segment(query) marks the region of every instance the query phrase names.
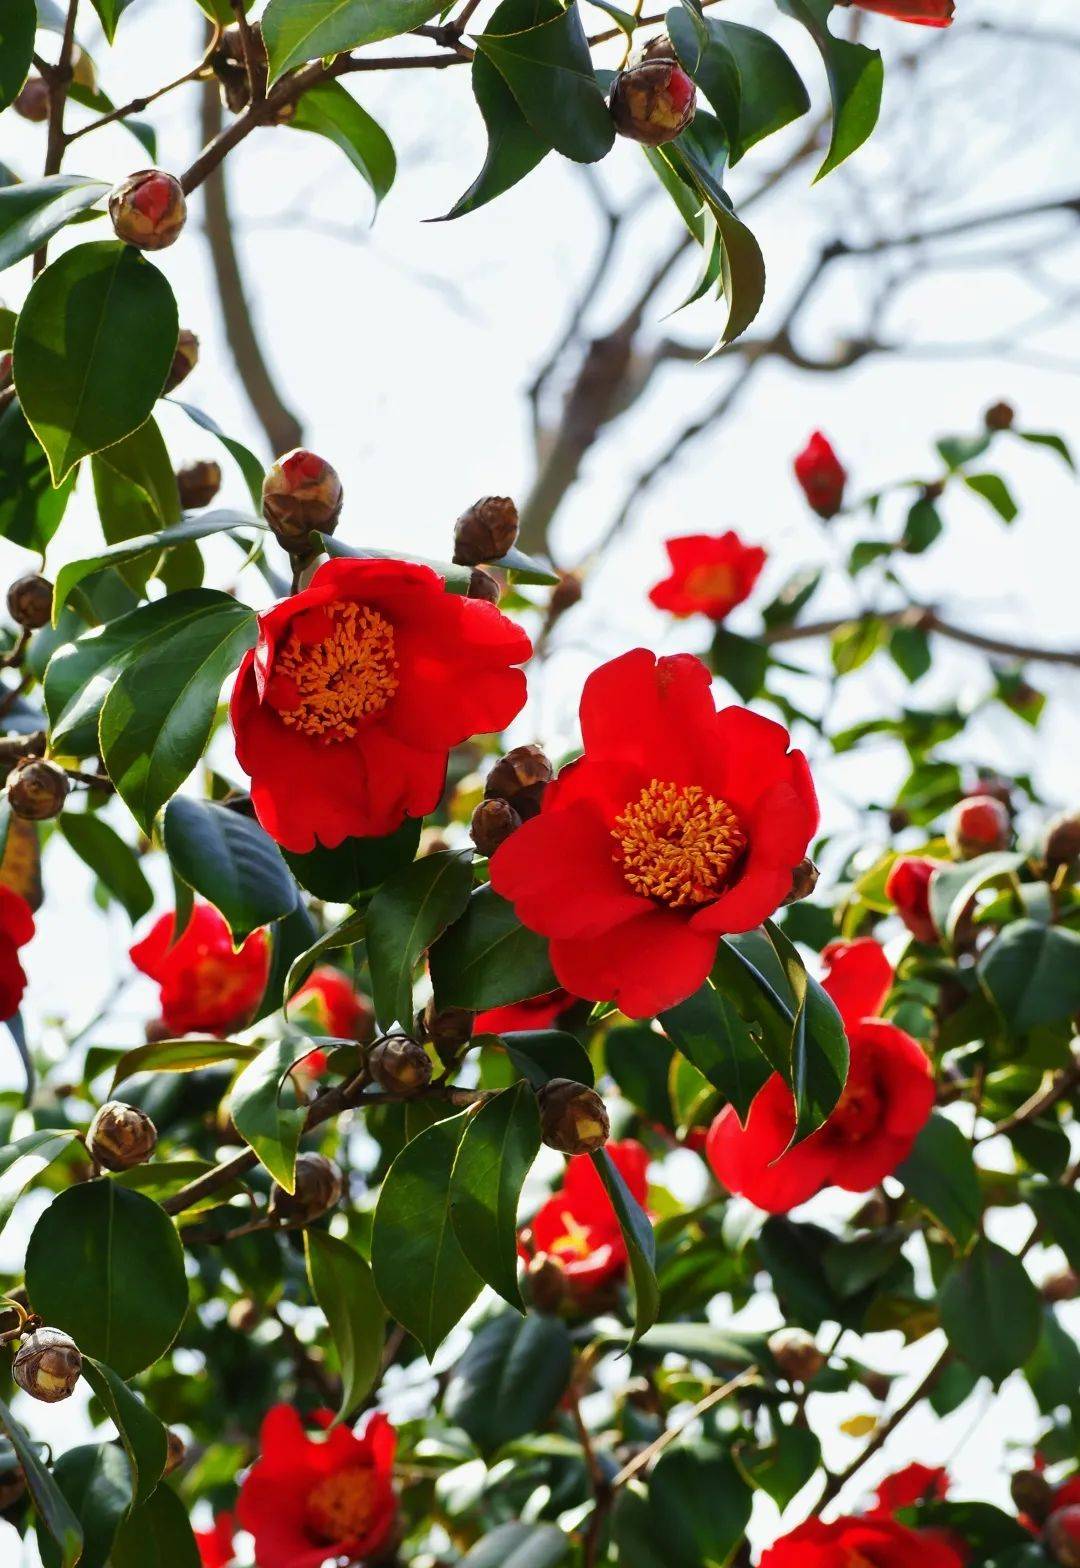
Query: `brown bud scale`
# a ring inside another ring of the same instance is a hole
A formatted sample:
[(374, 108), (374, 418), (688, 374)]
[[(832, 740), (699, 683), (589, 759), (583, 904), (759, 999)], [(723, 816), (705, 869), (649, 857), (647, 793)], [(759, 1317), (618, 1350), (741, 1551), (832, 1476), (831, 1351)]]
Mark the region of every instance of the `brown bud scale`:
[(78, 1383), (82, 1369), (82, 1357), (73, 1339), (56, 1328), (42, 1327), (23, 1339), (14, 1358), (12, 1370), (15, 1383), (33, 1398), (48, 1403), (59, 1402), (69, 1397)]
[(64, 770), (55, 763), (42, 759), (29, 759), (19, 763), (8, 776), (6, 783), (6, 796), (11, 809), (16, 816), (33, 821), (45, 820), (57, 816), (63, 808), (70, 786)]
[(477, 501), (460, 516), (455, 524), (453, 561), (457, 564), (473, 566), (501, 559), (514, 544), (518, 531), (518, 513), (515, 503), (508, 497), (487, 496)]
[(20, 626), (29, 630), (39, 629), (49, 623), (52, 615), (54, 591), (52, 583), (39, 573), (30, 573), (16, 579), (10, 586), (7, 593), (7, 609), (12, 619)]
[(302, 1153), (297, 1157), (295, 1169), (295, 1190), (291, 1194), (276, 1183), (272, 1189), (269, 1208), (272, 1215), (284, 1223), (303, 1224), (317, 1219), (339, 1203), (343, 1192), (343, 1176), (336, 1164), (318, 1153)]
[(540, 1115), (542, 1142), (568, 1155), (593, 1152), (604, 1146), (610, 1134), (610, 1124), (607, 1109), (601, 1096), (590, 1087), (568, 1079), (556, 1078), (551, 1080), (538, 1091), (537, 1098)]
[(119, 1172), (147, 1162), (156, 1148), (158, 1136), (154, 1122), (139, 1108), (117, 1101), (109, 1101), (99, 1108), (87, 1132), (87, 1147), (92, 1157), (107, 1170)]

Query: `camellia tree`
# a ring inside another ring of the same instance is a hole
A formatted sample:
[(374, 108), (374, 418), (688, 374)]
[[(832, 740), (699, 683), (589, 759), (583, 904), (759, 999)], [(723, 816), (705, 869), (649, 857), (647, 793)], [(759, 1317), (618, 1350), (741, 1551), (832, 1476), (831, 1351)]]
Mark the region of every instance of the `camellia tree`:
[[(26, 1236), (24, 1267), (2, 1283), (13, 1398), (0, 1404), (0, 1509), (50, 1568), (319, 1568), (322, 1564), (822, 1568), (1076, 1568), (1080, 1554), (1077, 1109), (1080, 1092), (1080, 813), (1032, 818), (1033, 781), (962, 768), (934, 754), (970, 716), (957, 702), (830, 728), (832, 697), (880, 650), (915, 682), (950, 641), (990, 657), (994, 702), (1039, 726), (1038, 662), (1077, 667), (1080, 653), (986, 636), (904, 598), (902, 563), (935, 545), (957, 490), (981, 497), (1006, 524), (1017, 509), (1001, 467), (1018, 441), (1072, 467), (1068, 445), (996, 404), (975, 435), (942, 437), (934, 471), (853, 499), (844, 461), (818, 431), (792, 463), (859, 608), (826, 621), (810, 614), (825, 571), (795, 570), (747, 636), (724, 622), (755, 594), (766, 552), (733, 530), (670, 537), (670, 573), (640, 594), (702, 629), (700, 655), (635, 649), (597, 662), (580, 691), (580, 745), (552, 761), (523, 731), (544, 645), (581, 586), (520, 547), (514, 502), (487, 495), (458, 518), (442, 562), (406, 557), (352, 512), (330, 460), (300, 448), (264, 466), (179, 391), (199, 348), (151, 251), (185, 241), (186, 200), (247, 136), (272, 123), (330, 138), (381, 198), (395, 176), (391, 141), (342, 83), (362, 71), (469, 69), (490, 145), (482, 171), (448, 218), (496, 199), (552, 152), (586, 164), (635, 139), (702, 251), (700, 295), (722, 298), (721, 343), (746, 331), (764, 297), (762, 251), (723, 191), (724, 170), (811, 107), (804, 84), (773, 34), (688, 2), (657, 18), (596, 0), (610, 24), (590, 37), (574, 2), (271, 0), (256, 21), (240, 1), (206, 0), (206, 55), (165, 86), (116, 107), (77, 42), (78, 0), (5, 0), (0, 16), (1, 102), (45, 129), (44, 173), (0, 188), (0, 263), (33, 270), (21, 306), (1, 314), (0, 533), (39, 559), (9, 587), (0, 745), (8, 772), (0, 838), (0, 1005), (27, 1084), (1, 1101), (0, 1219)], [(21, 951), (33, 940), (42, 840), (58, 834), (136, 925), (129, 963), (161, 991), (144, 1045), (118, 1049), (92, 1030), (60, 1061), (23, 1028)], [(1017, 1375), (1040, 1413), (1010, 1481), (1015, 1508), (951, 1499), (947, 1468), (917, 1462), (860, 1491), (864, 1470), (914, 1411), (946, 1415)], [(792, 731), (841, 754), (880, 734), (902, 744), (911, 762), (879, 852), (822, 835), (813, 772)], [(825, 175), (873, 132), (884, 68), (830, 0), (777, 0), (823, 54), (832, 96)], [(146, 106), (193, 82), (217, 82), (230, 119), (180, 177), (160, 169)], [(162, 398), (220, 442), (250, 491), (250, 509), (216, 511), (217, 463), (175, 472), (154, 411)], [(63, 171), (71, 145), (120, 121), (155, 162), (116, 184)], [(863, 1338), (885, 1329), (939, 1350), (901, 1398)], [(782, 684), (799, 646), (829, 645), (826, 707), (797, 709)], [(101, 528), (55, 560), (51, 542), (77, 484), (93, 496)], [(853, 1389), (874, 1411), (847, 1426), (862, 1447), (842, 1468), (826, 1460), (821, 1439)], [(856, 0), (855, 10), (945, 28), (952, 0)], [(89, 1390), (86, 1429), (56, 1449), (37, 1409)], [(228, 541), (255, 603), (204, 582), (203, 545)], [(125, 0), (91, 0), (109, 42), (123, 49)], [(171, 869), (170, 907), (155, 910), (152, 860)], [(748, 1545), (755, 1499), (775, 1508)], [(614, 73), (593, 54), (625, 41)], [(408, 32), (401, 55), (368, 50)]]

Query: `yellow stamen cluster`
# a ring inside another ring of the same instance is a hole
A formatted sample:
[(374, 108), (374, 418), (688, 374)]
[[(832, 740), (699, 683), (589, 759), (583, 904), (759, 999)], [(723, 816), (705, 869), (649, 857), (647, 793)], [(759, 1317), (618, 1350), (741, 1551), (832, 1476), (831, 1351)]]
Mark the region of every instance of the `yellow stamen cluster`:
[(295, 627), (275, 658), (273, 674), (275, 690), (295, 688), (295, 700), (278, 706), (283, 722), (309, 735), (330, 741), (355, 737), (361, 720), (385, 707), (398, 688), (393, 626), (376, 609), (349, 601), (337, 601), (320, 610), (305, 613), (302, 622), (319, 615), (325, 619), (328, 628), (318, 640), (306, 640), (302, 630)]
[(588, 1229), (580, 1225), (569, 1212), (564, 1212), (561, 1217), (565, 1233), (551, 1244), (549, 1249), (556, 1257), (575, 1257), (581, 1259), (586, 1258), (594, 1250)]
[(330, 1543), (344, 1542), (362, 1536), (370, 1526), (374, 1510), (376, 1483), (373, 1472), (368, 1468), (352, 1467), (327, 1475), (316, 1484), (307, 1498), (306, 1521), (309, 1530), (321, 1540)]
[(747, 845), (747, 836), (729, 805), (697, 785), (680, 786), (653, 779), (617, 818), (612, 833), (618, 847), (616, 856), (626, 881), (635, 892), (675, 908), (704, 905), (722, 893)]

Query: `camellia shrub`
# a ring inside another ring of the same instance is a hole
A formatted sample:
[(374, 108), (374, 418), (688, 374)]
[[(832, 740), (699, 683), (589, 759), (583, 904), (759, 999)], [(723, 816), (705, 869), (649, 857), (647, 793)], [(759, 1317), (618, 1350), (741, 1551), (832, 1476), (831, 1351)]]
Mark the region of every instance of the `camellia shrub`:
[[(25, 1264), (3, 1280), (0, 1511), (51, 1568), (311, 1568), (348, 1562), (433, 1568), (717, 1568), (1029, 1568), (1080, 1563), (1077, 1108), (1080, 1085), (1080, 813), (1050, 811), (1032, 783), (941, 757), (972, 713), (955, 699), (839, 729), (788, 693), (799, 645), (827, 650), (830, 697), (878, 653), (914, 683), (950, 643), (980, 650), (992, 675), (980, 703), (1039, 725), (1036, 665), (1080, 656), (969, 632), (931, 605), (894, 604), (905, 560), (934, 547), (956, 492), (981, 498), (1004, 527), (1018, 508), (1003, 472), (1018, 441), (1072, 467), (1068, 445), (996, 404), (976, 434), (941, 438), (932, 471), (854, 498), (847, 463), (819, 431), (791, 461), (829, 565), (794, 570), (749, 636), (725, 625), (736, 606), (753, 607), (767, 554), (745, 526), (671, 536), (668, 573), (639, 596), (701, 631), (699, 654), (634, 648), (594, 662), (561, 755), (532, 744), (527, 700), (547, 638), (582, 586), (518, 547), (515, 503), (492, 494), (459, 517), (440, 562), (403, 557), (354, 510), (328, 457), (299, 448), (264, 466), (180, 391), (199, 346), (152, 252), (186, 241), (187, 200), (241, 141), (268, 124), (331, 138), (380, 198), (395, 176), (392, 143), (343, 83), (368, 69), (469, 70), (490, 143), (482, 172), (448, 217), (496, 199), (550, 154), (594, 163), (622, 136), (638, 142), (704, 254), (698, 288), (724, 298), (723, 342), (745, 330), (763, 299), (763, 257), (723, 191), (723, 170), (810, 109), (806, 88), (774, 35), (689, 2), (656, 19), (603, 2), (607, 25), (590, 37), (575, 2), (271, 0), (256, 20), (240, 1), (206, 0), (206, 55), (165, 86), (116, 107), (76, 39), (79, 1), (6, 0), (0, 13), (0, 102), (42, 128), (44, 173), (0, 188), (0, 264), (27, 263), (22, 303), (1, 313), (0, 534), (33, 558), (8, 590), (0, 746), (7, 774), (0, 830), (0, 1006), (26, 1088), (0, 1097), (0, 1220), (25, 1241)], [(110, 1043), (107, 1012), (62, 1055), (23, 1025), (24, 950), (34, 939), (43, 843), (63, 840), (134, 926), (128, 970), (160, 993), (137, 1047)], [(1009, 1378), (1025, 1381), (1036, 1415), (1010, 1480), (1014, 1506), (955, 1496), (943, 1456), (864, 1476), (913, 1411), (945, 1416)], [(877, 119), (883, 64), (829, 0), (778, 0), (777, 21), (805, 26), (824, 57), (833, 104), (825, 174), (862, 145)], [(816, 767), (875, 736), (902, 747), (911, 767), (895, 799), (874, 801), (858, 843), (821, 828)], [(230, 118), (188, 169), (167, 173), (142, 113), (161, 94), (201, 82), (219, 89)], [(251, 493), (244, 511), (212, 509), (223, 473), (209, 460), (175, 473), (157, 418), (162, 398), (219, 442)], [(141, 167), (117, 184), (63, 171), (72, 142), (92, 169), (95, 129), (119, 121), (142, 142)], [(856, 0), (851, 10), (944, 28), (953, 0)], [(915, 1381), (865, 1340), (884, 1332), (936, 1347)], [(102, 537), (53, 540), (76, 485), (95, 502)], [(245, 594), (203, 581), (208, 542), (232, 544)], [(865, 1410), (843, 1427), (859, 1447), (842, 1466), (825, 1450), (854, 1392)], [(91, 0), (109, 43), (123, 48), (125, 0)], [(815, 619), (813, 597), (840, 577), (858, 605)], [(72, 1399), (71, 1442), (39, 1407)]]

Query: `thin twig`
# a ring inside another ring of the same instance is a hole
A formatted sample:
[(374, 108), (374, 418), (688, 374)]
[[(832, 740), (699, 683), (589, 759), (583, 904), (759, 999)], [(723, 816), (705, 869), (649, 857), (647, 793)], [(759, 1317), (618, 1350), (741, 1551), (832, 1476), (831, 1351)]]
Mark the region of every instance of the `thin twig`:
[(838, 1495), (842, 1489), (884, 1445), (892, 1434), (907, 1416), (935, 1387), (952, 1357), (952, 1350), (947, 1346), (905, 1401), (878, 1427), (861, 1452), (845, 1469), (829, 1476), (820, 1497), (811, 1512), (815, 1515)]
[(84, 136), (109, 124), (126, 118), (130, 115), (143, 112), (148, 106), (179, 87), (197, 81), (205, 75), (209, 61), (220, 35), (220, 29), (215, 29), (211, 43), (202, 60), (185, 73), (148, 94), (136, 98), (65, 135), (65, 143), (69, 145)]
[[(59, 173), (65, 149), (64, 112), (71, 82), (78, 0), (69, 0), (59, 56), (55, 67), (50, 67), (45, 74), (49, 89), (49, 116), (47, 146), (44, 168), (45, 178)], [(38, 276), (47, 263), (47, 243), (41, 246), (35, 254), (33, 262), (33, 276)]]
[(626, 1464), (616, 1475), (610, 1484), (614, 1492), (643, 1470), (664, 1450), (695, 1420), (738, 1390), (760, 1380), (757, 1367), (750, 1367), (711, 1392), (696, 1404), (679, 1423), (669, 1428)]

